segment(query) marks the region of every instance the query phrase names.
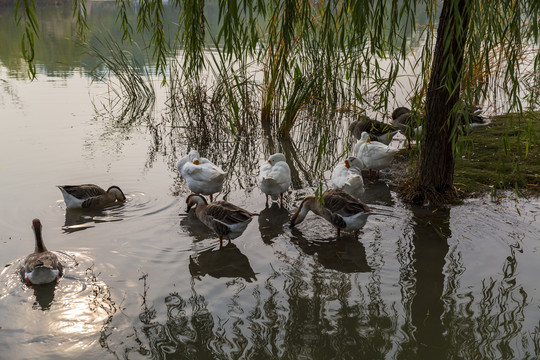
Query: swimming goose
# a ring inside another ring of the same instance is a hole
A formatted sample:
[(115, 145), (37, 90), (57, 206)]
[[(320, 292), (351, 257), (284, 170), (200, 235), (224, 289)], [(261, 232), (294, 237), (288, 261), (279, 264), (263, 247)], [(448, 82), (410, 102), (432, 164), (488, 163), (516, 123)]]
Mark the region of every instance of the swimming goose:
[(341, 230), (346, 231), (354, 231), (356, 232), (364, 226), (367, 220), (367, 216), (371, 211), (367, 205), (340, 189), (331, 189), (325, 191), (322, 196), (323, 202), (318, 201), (314, 195), (306, 196), (291, 219), (291, 228), (302, 222), (310, 211), (322, 217), (331, 223), (337, 230), (338, 238)]
[(393, 138), (399, 131), (390, 124), (383, 123), (383, 122), (372, 119), (366, 116), (361, 116), (359, 119), (352, 122), (349, 127), (349, 130), (356, 139), (360, 139), (362, 132), (366, 132), (369, 133), (372, 140), (381, 142), (387, 145), (391, 142)]
[(32, 226), (35, 236), (35, 250), (25, 258), (23, 265), (20, 271), (21, 274), (28, 285), (52, 283), (51, 282), (59, 279), (63, 273), (63, 267), (55, 254), (47, 250), (43, 242), (42, 235), (42, 226), (39, 219), (34, 219), (32, 222)]
[(364, 192), (364, 184), (361, 171), (364, 167), (364, 165), (362, 161), (356, 157), (350, 155), (344, 162), (337, 165), (333, 171), (331, 181), (334, 188), (342, 189), (344, 191), (354, 196), (355, 196), (360, 192)]
[(125, 195), (119, 187), (114, 185), (110, 187), (106, 191), (102, 188), (93, 184), (84, 184), (82, 185), (70, 185), (58, 186), (62, 193), (67, 209), (74, 209), (99, 208), (118, 201), (125, 201), (126, 199)]
[(368, 133), (364, 132), (356, 144), (353, 152), (357, 158), (359, 158), (367, 169), (369, 169), (369, 174), (371, 178), (372, 170), (378, 171), (389, 166), (395, 155), (400, 150), (388, 146), (382, 143), (374, 141), (371, 141)]
[(282, 153), (277, 153), (272, 155), (271, 155), (265, 164), (261, 165), (260, 170), (259, 179), (258, 177), (259, 186), (266, 195), (266, 204), (268, 204), (268, 197), (271, 196), (272, 201), (277, 201), (279, 196), (283, 205), (283, 193), (290, 187), (291, 181), (291, 173), (285, 157)]
[(191, 150), (188, 155), (179, 160), (177, 164), (178, 171), (187, 183), (189, 190), (196, 193), (210, 196), (210, 200), (213, 201), (213, 194), (221, 191), (222, 189), (226, 173), (220, 168), (207, 159), (200, 157), (198, 152), (195, 150)]
[(229, 242), (242, 234), (251, 220), (253, 216), (257, 215), (239, 207), (226, 201), (218, 201), (208, 204), (205, 198), (198, 194), (191, 194), (186, 198), (187, 210), (188, 213), (193, 206), (197, 206), (195, 210), (198, 219), (212, 230), (218, 235), (220, 242), (220, 249), (222, 246), (223, 238), (227, 238)]

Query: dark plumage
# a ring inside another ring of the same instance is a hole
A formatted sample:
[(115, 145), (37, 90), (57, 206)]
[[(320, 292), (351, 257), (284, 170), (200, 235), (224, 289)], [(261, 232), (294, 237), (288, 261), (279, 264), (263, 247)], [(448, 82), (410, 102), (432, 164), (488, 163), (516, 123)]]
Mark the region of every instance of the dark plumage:
[(397, 132), (396, 128), (390, 124), (387, 124), (370, 118), (367, 116), (363, 115), (357, 120), (352, 122), (349, 126), (349, 130), (351, 133), (357, 140), (361, 138), (362, 131), (369, 133), (372, 140), (381, 142), (387, 145), (390, 143), (393, 137)]
[(220, 248), (222, 245), (223, 238), (227, 238), (229, 241), (241, 235), (246, 228), (248, 224), (256, 214), (248, 211), (226, 201), (218, 201), (208, 204), (205, 198), (198, 194), (190, 194), (186, 200), (188, 213), (192, 207), (196, 205), (196, 214), (198, 219), (211, 229), (218, 235), (220, 242)]

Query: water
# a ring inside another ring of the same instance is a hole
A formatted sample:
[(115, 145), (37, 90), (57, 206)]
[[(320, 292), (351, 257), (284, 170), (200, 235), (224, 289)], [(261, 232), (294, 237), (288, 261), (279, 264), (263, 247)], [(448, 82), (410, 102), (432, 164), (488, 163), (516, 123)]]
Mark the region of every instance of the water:
[[(370, 216), (358, 239), (349, 233), (336, 240), (333, 227), (313, 214), (291, 231), (288, 219), (304, 196), (314, 192), (316, 182), (310, 171), (310, 146), (282, 144), (293, 168), (293, 189), (286, 195), (284, 209), (275, 204), (265, 209), (265, 198), (255, 184), (258, 168), (270, 151), (269, 143), (258, 137), (239, 143), (214, 144), (202, 151), (232, 173), (221, 197), (260, 214), (232, 244), (219, 250), (217, 238), (186, 209), (185, 199), (189, 191), (173, 165), (188, 149), (189, 129), (181, 129), (176, 135), (156, 140), (151, 128), (144, 126), (120, 126), (106, 116), (96, 115), (94, 105), (107, 91), (106, 85), (91, 81), (77, 58), (59, 70), (42, 65), (38, 80), (30, 83), (5, 53), (0, 59), (0, 265), (0, 358), (13, 359), (144, 359), (247, 359), (359, 359), (474, 358), (531, 359), (540, 357), (540, 290), (538, 285), (540, 236), (540, 202), (536, 199), (516, 203), (507, 197), (495, 203), (486, 198), (471, 199), (446, 211), (411, 207), (400, 202), (391, 179), (367, 180), (362, 200), (377, 208), (379, 214)], [(33, 249), (32, 218), (41, 218), (45, 245), (59, 255), (66, 273), (56, 286), (27, 287), (17, 273), (21, 260)], [(67, 212), (57, 185), (88, 183), (104, 186), (119, 185), (127, 195), (126, 203), (91, 212)], [(325, 158), (326, 177), (339, 158), (335, 153)]]

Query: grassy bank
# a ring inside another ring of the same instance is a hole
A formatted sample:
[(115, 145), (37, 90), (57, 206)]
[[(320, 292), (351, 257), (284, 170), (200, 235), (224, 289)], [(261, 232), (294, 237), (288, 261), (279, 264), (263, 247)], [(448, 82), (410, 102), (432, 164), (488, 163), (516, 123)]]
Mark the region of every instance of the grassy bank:
[(490, 192), (494, 193), (498, 190), (510, 190), (514, 189), (523, 190), (525, 194), (536, 196), (540, 195), (540, 113), (535, 113), (522, 118), (516, 115), (508, 115), (492, 118), (490, 125), (475, 127), (468, 136), (463, 136), (460, 141), (461, 148), (456, 159), (454, 177), (454, 183), (461, 197), (469, 197)]

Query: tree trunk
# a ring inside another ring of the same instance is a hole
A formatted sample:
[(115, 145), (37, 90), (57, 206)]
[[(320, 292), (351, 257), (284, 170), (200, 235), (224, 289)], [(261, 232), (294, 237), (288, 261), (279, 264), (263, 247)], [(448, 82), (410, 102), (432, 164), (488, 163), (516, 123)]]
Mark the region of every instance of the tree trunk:
[(452, 109), (459, 99), (460, 93), (460, 85), (463, 69), (463, 61), (471, 6), (467, 0), (446, 0), (440, 16), (430, 79), (427, 91), (426, 102), (426, 114), (422, 139), (420, 146), (420, 153), (419, 176), (417, 184), (419, 197), (416, 201), (425, 202), (431, 200), (439, 201), (455, 194), (453, 183), (454, 164), (455, 164), (451, 138), (451, 133), (455, 116), (449, 118)]

